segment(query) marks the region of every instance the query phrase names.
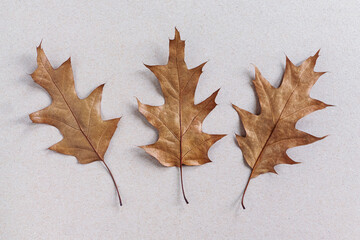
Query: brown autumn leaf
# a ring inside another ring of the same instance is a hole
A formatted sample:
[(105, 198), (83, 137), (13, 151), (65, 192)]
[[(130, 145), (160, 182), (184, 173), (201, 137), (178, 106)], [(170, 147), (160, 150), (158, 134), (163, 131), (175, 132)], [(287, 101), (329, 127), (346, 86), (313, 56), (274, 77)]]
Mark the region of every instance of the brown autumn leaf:
[(156, 158), (161, 164), (167, 167), (175, 166), (180, 167), (181, 184), (183, 196), (186, 203), (188, 203), (184, 192), (182, 172), (182, 165), (190, 165), (188, 166), (200, 165), (211, 162), (207, 155), (209, 148), (217, 141), (226, 135), (212, 135), (202, 132), (202, 123), (205, 118), (216, 106), (215, 99), (219, 90), (215, 92), (209, 97), (201, 103), (194, 105), (194, 98), (195, 92), (204, 63), (192, 69), (188, 69), (184, 60), (184, 54), (185, 42), (180, 39), (180, 35), (177, 29), (175, 29), (175, 38), (169, 42), (169, 57), (167, 65), (145, 66), (150, 69), (159, 80), (165, 100), (165, 104), (161, 106), (152, 106), (143, 104), (138, 100), (139, 111), (143, 114), (152, 125), (158, 129), (159, 133), (158, 141), (153, 144), (141, 147), (149, 154)]
[(246, 133), (246, 137), (240, 136), (236, 136), (239, 145), (246, 161), (252, 170), (244, 191), (241, 202), (244, 209), (244, 195), (251, 179), (256, 177), (261, 174), (269, 172), (276, 173), (274, 167), (279, 164), (297, 164), (286, 153), (287, 149), (298, 146), (309, 144), (324, 138), (316, 137), (295, 128), (296, 122), (305, 116), (313, 112), (324, 108), (330, 106), (318, 100), (311, 98), (309, 94), (312, 87), (324, 72), (314, 72), (316, 61), (319, 55), (319, 50), (314, 56), (310, 57), (299, 66), (296, 66), (286, 57), (286, 66), (282, 81), (282, 83), (279, 88), (275, 88), (264, 78), (255, 66), (255, 79), (253, 82), (260, 102), (261, 112), (258, 116), (248, 112), (233, 105), (240, 117)]
[(104, 155), (115, 131), (120, 118), (113, 119), (105, 121), (101, 119), (101, 109), (100, 111), (102, 93), (104, 85), (97, 87), (86, 99), (79, 99), (75, 90), (74, 81), (70, 58), (57, 69), (53, 68), (47, 58), (40, 44), (37, 48), (37, 61), (38, 67), (31, 75), (34, 81), (45, 89), (50, 95), (52, 99), (51, 105), (39, 111), (30, 114), (31, 120), (35, 123), (44, 123), (57, 127), (63, 136), (63, 139), (49, 148), (54, 151), (64, 154), (75, 156), (80, 164), (85, 164), (97, 161), (101, 161), (107, 169), (115, 186), (121, 207), (122, 204), (118, 188), (114, 178), (109, 168), (104, 160)]

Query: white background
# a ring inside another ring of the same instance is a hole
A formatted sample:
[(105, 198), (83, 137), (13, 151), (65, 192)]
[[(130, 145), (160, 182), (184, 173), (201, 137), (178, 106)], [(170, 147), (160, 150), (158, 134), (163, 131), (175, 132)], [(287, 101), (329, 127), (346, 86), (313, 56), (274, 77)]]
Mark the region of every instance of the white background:
[[(360, 239), (360, 154), (359, 145), (360, 35), (360, 6), (358, 1), (288, 1), (145, 1), (10, 1), (2, 0), (0, 4), (0, 93), (0, 239), (247, 239), (251, 240), (326, 239)], [(256, 113), (257, 101), (251, 82), (254, 74), (253, 64), (259, 67), (265, 77), (275, 86), (279, 85), (284, 68), (285, 54), (297, 65), (321, 48), (321, 54), (316, 67), (316, 71), (328, 71), (313, 88), (310, 96), (337, 106), (311, 114), (298, 122), (296, 127), (317, 136), (330, 135), (325, 139), (313, 144), (288, 150), (289, 156), (303, 164), (291, 166), (283, 165), (276, 167), (279, 175), (265, 174), (251, 181), (245, 200), (246, 210), (241, 209), (239, 199), (250, 172), (234, 139), (234, 133), (240, 133), (240, 121), (231, 103)], [(147, 104), (162, 105), (163, 99), (157, 79), (142, 64), (166, 64), (168, 55), (168, 39), (173, 38), (175, 26), (179, 29), (182, 39), (186, 39), (186, 62), (190, 68), (208, 60), (196, 91), (195, 101), (200, 102), (221, 86), (215, 110), (204, 121), (203, 130), (208, 133), (229, 134), (210, 149), (209, 156), (213, 162), (202, 166), (184, 168), (185, 188), (190, 204), (186, 205), (182, 199), (177, 168), (166, 168), (136, 146), (154, 143), (158, 132), (138, 113), (135, 96)], [(29, 75), (36, 69), (36, 47), (42, 39), (45, 52), (55, 68), (71, 56), (78, 95), (83, 99), (98, 85), (106, 83), (103, 94), (102, 111), (104, 120), (123, 115), (105, 157), (119, 185), (124, 204), (120, 209), (111, 179), (100, 162), (80, 166), (74, 157), (60, 154), (46, 149), (62, 138), (58, 130), (51, 126), (31, 123), (28, 114), (48, 106), (51, 100), (47, 92), (34, 83)]]

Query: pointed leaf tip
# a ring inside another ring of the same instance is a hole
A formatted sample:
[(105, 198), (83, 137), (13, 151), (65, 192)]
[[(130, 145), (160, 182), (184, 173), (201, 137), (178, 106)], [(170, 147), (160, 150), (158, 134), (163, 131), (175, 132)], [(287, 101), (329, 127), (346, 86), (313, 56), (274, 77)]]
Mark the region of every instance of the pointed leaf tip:
[(180, 34), (177, 28), (175, 26), (175, 36), (174, 40), (181, 40)]
[(320, 50), (320, 49), (310, 58), (314, 59), (315, 64), (319, 56)]
[(43, 40), (41, 40), (38, 46), (37, 47), (37, 48), (42, 49), (42, 44)]

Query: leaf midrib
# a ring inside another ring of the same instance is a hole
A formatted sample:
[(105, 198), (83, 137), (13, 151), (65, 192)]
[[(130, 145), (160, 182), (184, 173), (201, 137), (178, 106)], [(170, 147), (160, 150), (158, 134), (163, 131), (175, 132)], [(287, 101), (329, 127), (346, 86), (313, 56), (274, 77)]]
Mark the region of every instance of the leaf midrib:
[[(303, 70), (299, 75), (299, 80), (296, 85), (295, 87), (289, 96), (286, 103), (283, 108), (274, 126), (261, 150), (261, 151), (258, 156), (252, 169), (249, 179), (251, 179), (255, 170), (255, 169), (257, 165), (260, 160), (263, 153), (263, 152), (268, 145), (267, 145), (273, 134), (277, 126), (277, 125), (282, 118), (281, 117), (283, 113), (286, 108), (287, 104), (289, 103), (290, 99), (299, 85), (300, 83), (301, 77), (304, 72)], [(304, 68), (305, 70), (307, 66), (304, 66)]]
[[(48, 75), (49, 75), (51, 80), (54, 84), (57, 90), (58, 90), (67, 106), (69, 109), (77, 124), (79, 128), (79, 129), (86, 139), (94, 151), (101, 161), (105, 161), (104, 160), (97, 151), (86, 134), (84, 132), (76, 116), (72, 110), (64, 95), (61, 91), (57, 84), (56, 83), (53, 79), (52, 75), (50, 73), (45, 66), (43, 62), (44, 61), (40, 61)], [(54, 68), (53, 70), (55, 71)]]

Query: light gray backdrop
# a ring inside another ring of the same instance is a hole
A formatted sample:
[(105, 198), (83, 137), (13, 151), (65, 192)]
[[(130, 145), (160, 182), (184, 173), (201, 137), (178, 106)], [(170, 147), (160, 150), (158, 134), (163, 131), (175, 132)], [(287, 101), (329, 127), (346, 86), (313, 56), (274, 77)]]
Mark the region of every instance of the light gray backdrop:
[[(254, 240), (273, 239), (277, 240), (300, 239), (360, 239), (359, 117), (360, 55), (359, 1), (274, 1), (13, 1), (2, 0), (0, 4), (0, 224), (0, 239), (244, 239)], [(274, 86), (278, 86), (284, 69), (285, 54), (297, 65), (321, 48), (321, 52), (316, 71), (328, 71), (313, 88), (311, 96), (336, 106), (312, 114), (298, 122), (297, 128), (318, 136), (330, 135), (326, 139), (310, 145), (291, 149), (288, 154), (301, 164), (293, 166), (283, 165), (276, 168), (279, 175), (265, 174), (253, 180), (250, 184), (245, 201), (247, 209), (241, 210), (239, 199), (250, 172), (234, 139), (234, 134), (240, 132), (239, 119), (231, 104), (256, 112), (257, 101), (251, 82), (254, 76), (254, 63)], [(210, 149), (209, 156), (213, 162), (199, 167), (184, 167), (185, 187), (190, 204), (186, 206), (181, 195), (178, 169), (162, 167), (159, 163), (136, 146), (153, 143), (157, 138), (157, 131), (138, 113), (135, 95), (147, 104), (162, 105), (163, 99), (157, 79), (142, 64), (166, 64), (168, 55), (168, 39), (173, 38), (175, 25), (186, 40), (186, 62), (190, 68), (208, 60), (196, 91), (196, 102), (203, 100), (221, 86), (216, 108), (204, 121), (203, 130), (208, 133), (229, 134)], [(112, 180), (100, 162), (84, 165), (79, 165), (74, 157), (62, 155), (46, 149), (62, 138), (58, 130), (50, 126), (31, 123), (28, 114), (46, 107), (50, 102), (49, 95), (28, 76), (36, 69), (36, 47), (42, 39), (45, 52), (55, 68), (71, 56), (77, 92), (81, 98), (86, 97), (96, 86), (105, 83), (102, 105), (103, 119), (123, 116), (105, 157), (118, 183), (125, 205), (119, 208)]]

